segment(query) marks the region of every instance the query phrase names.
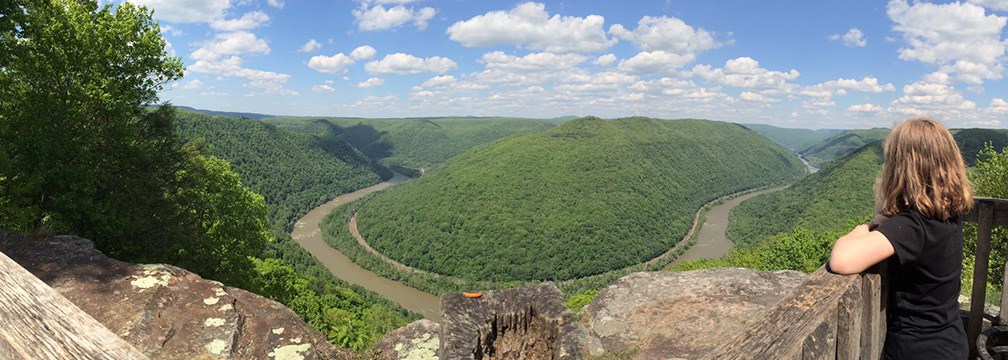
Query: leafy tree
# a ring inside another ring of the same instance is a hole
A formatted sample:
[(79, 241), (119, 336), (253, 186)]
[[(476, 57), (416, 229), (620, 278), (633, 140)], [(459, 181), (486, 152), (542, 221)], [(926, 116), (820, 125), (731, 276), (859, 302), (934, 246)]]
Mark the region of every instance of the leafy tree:
[(174, 181), (174, 164), (181, 162), (169, 110), (147, 111), (144, 107), (157, 101), (157, 93), (165, 83), (183, 76), (180, 59), (167, 56), (158, 24), (152, 20), (150, 11), (127, 3), (99, 7), (94, 0), (15, 0), (0, 7), (0, 62), (0, 188), (3, 207), (0, 226), (17, 231), (27, 231), (43, 227), (61, 232), (70, 232), (92, 238), (101, 245), (126, 242), (130, 239), (150, 239), (156, 241), (177, 232), (153, 230), (152, 222), (167, 224), (174, 220), (171, 204), (163, 197), (149, 195), (160, 194)]
[[(971, 173), (974, 193), (977, 197), (1008, 198), (1008, 147), (1002, 148), (1001, 152), (997, 151), (991, 143), (987, 143), (979, 152), (976, 159), (976, 171)], [(992, 229), (991, 250), (989, 261), (988, 291), (988, 300), (998, 301), (1000, 296), (1004, 274), (1004, 265), (1006, 261), (1006, 249), (1008, 249), (1008, 229), (1001, 227)], [(967, 293), (972, 289), (972, 274), (975, 262), (975, 256), (977, 236), (977, 224), (967, 223), (965, 227), (963, 279), (963, 291)]]

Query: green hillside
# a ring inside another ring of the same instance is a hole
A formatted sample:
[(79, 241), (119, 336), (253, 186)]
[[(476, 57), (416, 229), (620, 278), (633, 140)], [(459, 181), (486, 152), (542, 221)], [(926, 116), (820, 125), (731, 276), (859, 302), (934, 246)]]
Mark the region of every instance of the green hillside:
[(792, 151), (797, 151), (811, 147), (834, 135), (843, 131), (836, 129), (821, 129), (817, 130), (790, 128), (784, 128), (763, 124), (742, 124), (745, 126), (757, 132), (766, 137), (775, 143)]
[(984, 144), (988, 142), (992, 143), (994, 149), (1000, 150), (1008, 145), (1008, 129), (991, 129), (974, 128), (970, 129), (963, 129), (955, 131), (953, 136), (958, 144), (967, 166), (973, 166), (976, 162), (979, 151), (984, 148)]
[(795, 156), (753, 131), (735, 124), (698, 120), (665, 121), (643, 118), (608, 120), (588, 118), (571, 121), (548, 131), (507, 138), (466, 152), (416, 180), (385, 191), (363, 206), (357, 222), (362, 234), (372, 246), (392, 258), (414, 267), (471, 280), (573, 279), (600, 273), (645, 261), (663, 253), (683, 237), (699, 207), (717, 197), (750, 188), (789, 181), (803, 174), (803, 166)]
[(293, 133), (255, 120), (212, 116), (179, 110), (176, 123), (179, 134), (183, 141), (203, 139), (206, 153), (228, 160), (241, 177), (242, 183), (264, 196), (273, 222), (288, 229), (300, 215), (340, 194), (353, 191), (379, 182), (384, 178), (391, 177), (391, 172), (368, 158), (338, 137)]
[(515, 134), (543, 131), (555, 125), (542, 120), (506, 118), (434, 118), (398, 119), (320, 118), (277, 117), (264, 121), (297, 132), (332, 135), (342, 138), (373, 159), (378, 159), (384, 164), (388, 166), (427, 170), (471, 148)]
[(816, 144), (800, 150), (799, 153), (811, 164), (817, 167), (821, 167), (829, 161), (843, 157), (870, 143), (885, 139), (889, 132), (889, 128), (876, 128), (872, 129), (864, 129), (846, 130), (828, 138)]
[(801, 179), (787, 189), (779, 192), (765, 194), (743, 202), (731, 211), (727, 235), (740, 247), (749, 247), (762, 242), (773, 235), (799, 227), (816, 231), (839, 231), (850, 219), (871, 214), (874, 206), (873, 189), (875, 179), (882, 163), (882, 143), (877, 141), (845, 157), (829, 163), (820, 170)]

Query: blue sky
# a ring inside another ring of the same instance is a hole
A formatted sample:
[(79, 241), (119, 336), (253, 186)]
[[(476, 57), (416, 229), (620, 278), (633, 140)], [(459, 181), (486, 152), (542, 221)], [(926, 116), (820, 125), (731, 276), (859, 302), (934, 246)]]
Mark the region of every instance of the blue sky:
[(1004, 81), (1008, 0), (971, 0), (967, 2), (855, 1), (600, 1), (524, 2), (445, 0), (341, 0), (319, 1), (269, 0), (129, 0), (153, 8), (172, 51), (187, 67), (185, 78), (168, 85), (161, 99), (197, 108), (289, 115), (392, 117), (467, 115), (547, 118), (567, 115), (685, 117), (808, 128), (858, 128), (883, 126), (914, 116), (935, 117), (951, 127), (1008, 127), (1008, 95)]

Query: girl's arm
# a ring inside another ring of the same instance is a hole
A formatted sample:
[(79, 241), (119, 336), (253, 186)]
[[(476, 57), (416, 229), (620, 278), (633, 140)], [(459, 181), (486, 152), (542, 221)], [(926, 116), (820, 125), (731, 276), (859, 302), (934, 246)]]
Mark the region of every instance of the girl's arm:
[(869, 224), (863, 224), (856, 227), (849, 233), (838, 239), (834, 244), (829, 261), (829, 267), (834, 273), (843, 274), (857, 274), (893, 255), (895, 251), (891, 243), (881, 232), (869, 230)]

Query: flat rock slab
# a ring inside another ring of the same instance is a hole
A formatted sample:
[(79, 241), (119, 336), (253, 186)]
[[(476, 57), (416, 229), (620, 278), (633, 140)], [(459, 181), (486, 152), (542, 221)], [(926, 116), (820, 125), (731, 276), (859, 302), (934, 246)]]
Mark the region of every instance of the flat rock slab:
[(171, 265), (135, 265), (109, 258), (95, 249), (89, 240), (72, 236), (30, 238), (0, 231), (0, 250), (122, 338), (152, 359), (265, 359), (288, 360), (311, 359), (356, 359), (355, 353), (336, 349), (317, 331), (309, 327), (293, 312), (281, 304), (241, 289), (224, 286), (218, 282), (204, 279), (186, 270)]
[(599, 338), (608, 354), (632, 354), (633, 359), (699, 358), (739, 332), (774, 306), (807, 277), (804, 273), (789, 271), (771, 272), (738, 268), (726, 268), (676, 272), (641, 272), (628, 275), (602, 290), (584, 310), (582, 318), (589, 330)]
[(437, 353), (440, 347), (439, 334), (441, 330), (440, 324), (426, 319), (421, 319), (385, 334), (379, 342), (372, 347), (378, 359), (389, 360), (439, 360)]

